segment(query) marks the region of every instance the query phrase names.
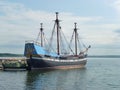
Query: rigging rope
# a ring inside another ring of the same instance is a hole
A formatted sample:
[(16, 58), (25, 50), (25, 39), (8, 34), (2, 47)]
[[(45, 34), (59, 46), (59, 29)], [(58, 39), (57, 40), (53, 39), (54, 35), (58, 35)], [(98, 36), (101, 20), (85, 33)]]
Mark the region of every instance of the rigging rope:
[[(83, 42), (81, 38), (81, 43), (85, 49), (86, 48), (87, 48), (85, 44)], [(78, 36), (79, 38), (79, 33)], [(78, 38), (78, 40), (79, 40), (79, 39)]]
[(39, 40), (40, 32), (39, 32), (37, 37), (36, 42)]
[(64, 37), (69, 49), (70, 49), (73, 54), (74, 54), (74, 53), (69, 44), (62, 30), (61, 31), (63, 35), (63, 37)]
[(53, 51), (55, 51), (52, 46), (53, 36), (54, 36), (55, 28), (56, 23), (54, 23), (54, 24), (51, 37), (50, 40), (48, 50), (47, 48), (48, 52), (50, 52), (52, 48)]

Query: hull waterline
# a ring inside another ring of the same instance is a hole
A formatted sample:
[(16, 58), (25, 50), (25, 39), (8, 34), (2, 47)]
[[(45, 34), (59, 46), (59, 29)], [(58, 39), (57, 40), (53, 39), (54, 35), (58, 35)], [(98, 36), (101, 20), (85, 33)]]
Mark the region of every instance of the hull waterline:
[(68, 69), (77, 68), (81, 68), (85, 67), (86, 63), (87, 63), (87, 59), (86, 58), (75, 60), (70, 59), (72, 60), (65, 60), (53, 59), (39, 58), (33, 58), (35, 57), (32, 58), (27, 60), (28, 66), (28, 68), (29, 70), (34, 69)]

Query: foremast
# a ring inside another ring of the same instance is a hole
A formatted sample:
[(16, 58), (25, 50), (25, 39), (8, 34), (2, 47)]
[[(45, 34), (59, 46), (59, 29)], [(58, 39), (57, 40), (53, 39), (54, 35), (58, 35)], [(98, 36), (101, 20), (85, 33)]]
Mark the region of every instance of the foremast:
[[(82, 47), (80, 47), (79, 35), (78, 34), (77, 30), (78, 30), (76, 21), (74, 24), (74, 28), (72, 36), (70, 41), (70, 45), (71, 45), (73, 40), (74, 42), (73, 46), (74, 44), (74, 55), (77, 56), (81, 54), (83, 54), (88, 51), (88, 50), (90, 47), (89, 45), (88, 49), (84, 44), (81, 43), (81, 45), (85, 48), (86, 48), (83, 52)], [(74, 37), (74, 41), (73, 39)], [(79, 48), (79, 52), (78, 50)]]
[(55, 24), (57, 28), (57, 54), (60, 55), (60, 41), (59, 30), (60, 26), (59, 25), (58, 12), (56, 12), (56, 17)]
[(74, 29), (75, 35), (75, 55), (77, 55), (77, 30), (76, 25), (77, 23), (76, 22), (74, 23), (75, 27)]

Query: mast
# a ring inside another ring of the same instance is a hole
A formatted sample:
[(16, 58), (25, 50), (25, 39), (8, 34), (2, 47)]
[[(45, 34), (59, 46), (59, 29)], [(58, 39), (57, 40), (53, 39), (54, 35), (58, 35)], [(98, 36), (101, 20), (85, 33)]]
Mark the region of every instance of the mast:
[(74, 23), (75, 27), (74, 29), (75, 35), (75, 55), (77, 55), (77, 30), (76, 25), (77, 23), (76, 22)]
[(57, 53), (59, 56), (60, 53), (60, 49), (59, 51), (60, 45), (60, 44), (59, 40), (60, 42), (59, 37), (59, 21), (58, 16), (58, 12), (56, 12), (56, 18), (55, 23), (57, 26)]
[(40, 29), (41, 33), (41, 47), (43, 47), (43, 26), (42, 28), (43, 23), (40, 23), (41, 27)]

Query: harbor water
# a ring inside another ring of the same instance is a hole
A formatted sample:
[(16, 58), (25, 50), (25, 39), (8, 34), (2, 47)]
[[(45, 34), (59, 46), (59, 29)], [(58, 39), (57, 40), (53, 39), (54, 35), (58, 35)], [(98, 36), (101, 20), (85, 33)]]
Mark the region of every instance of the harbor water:
[(3, 71), (1, 69), (0, 74), (0, 90), (120, 90), (120, 58), (101, 58), (97, 57), (99, 58), (88, 58), (88, 61), (86, 67), (82, 69), (78, 69), (60, 70), (42, 70), (24, 71)]

